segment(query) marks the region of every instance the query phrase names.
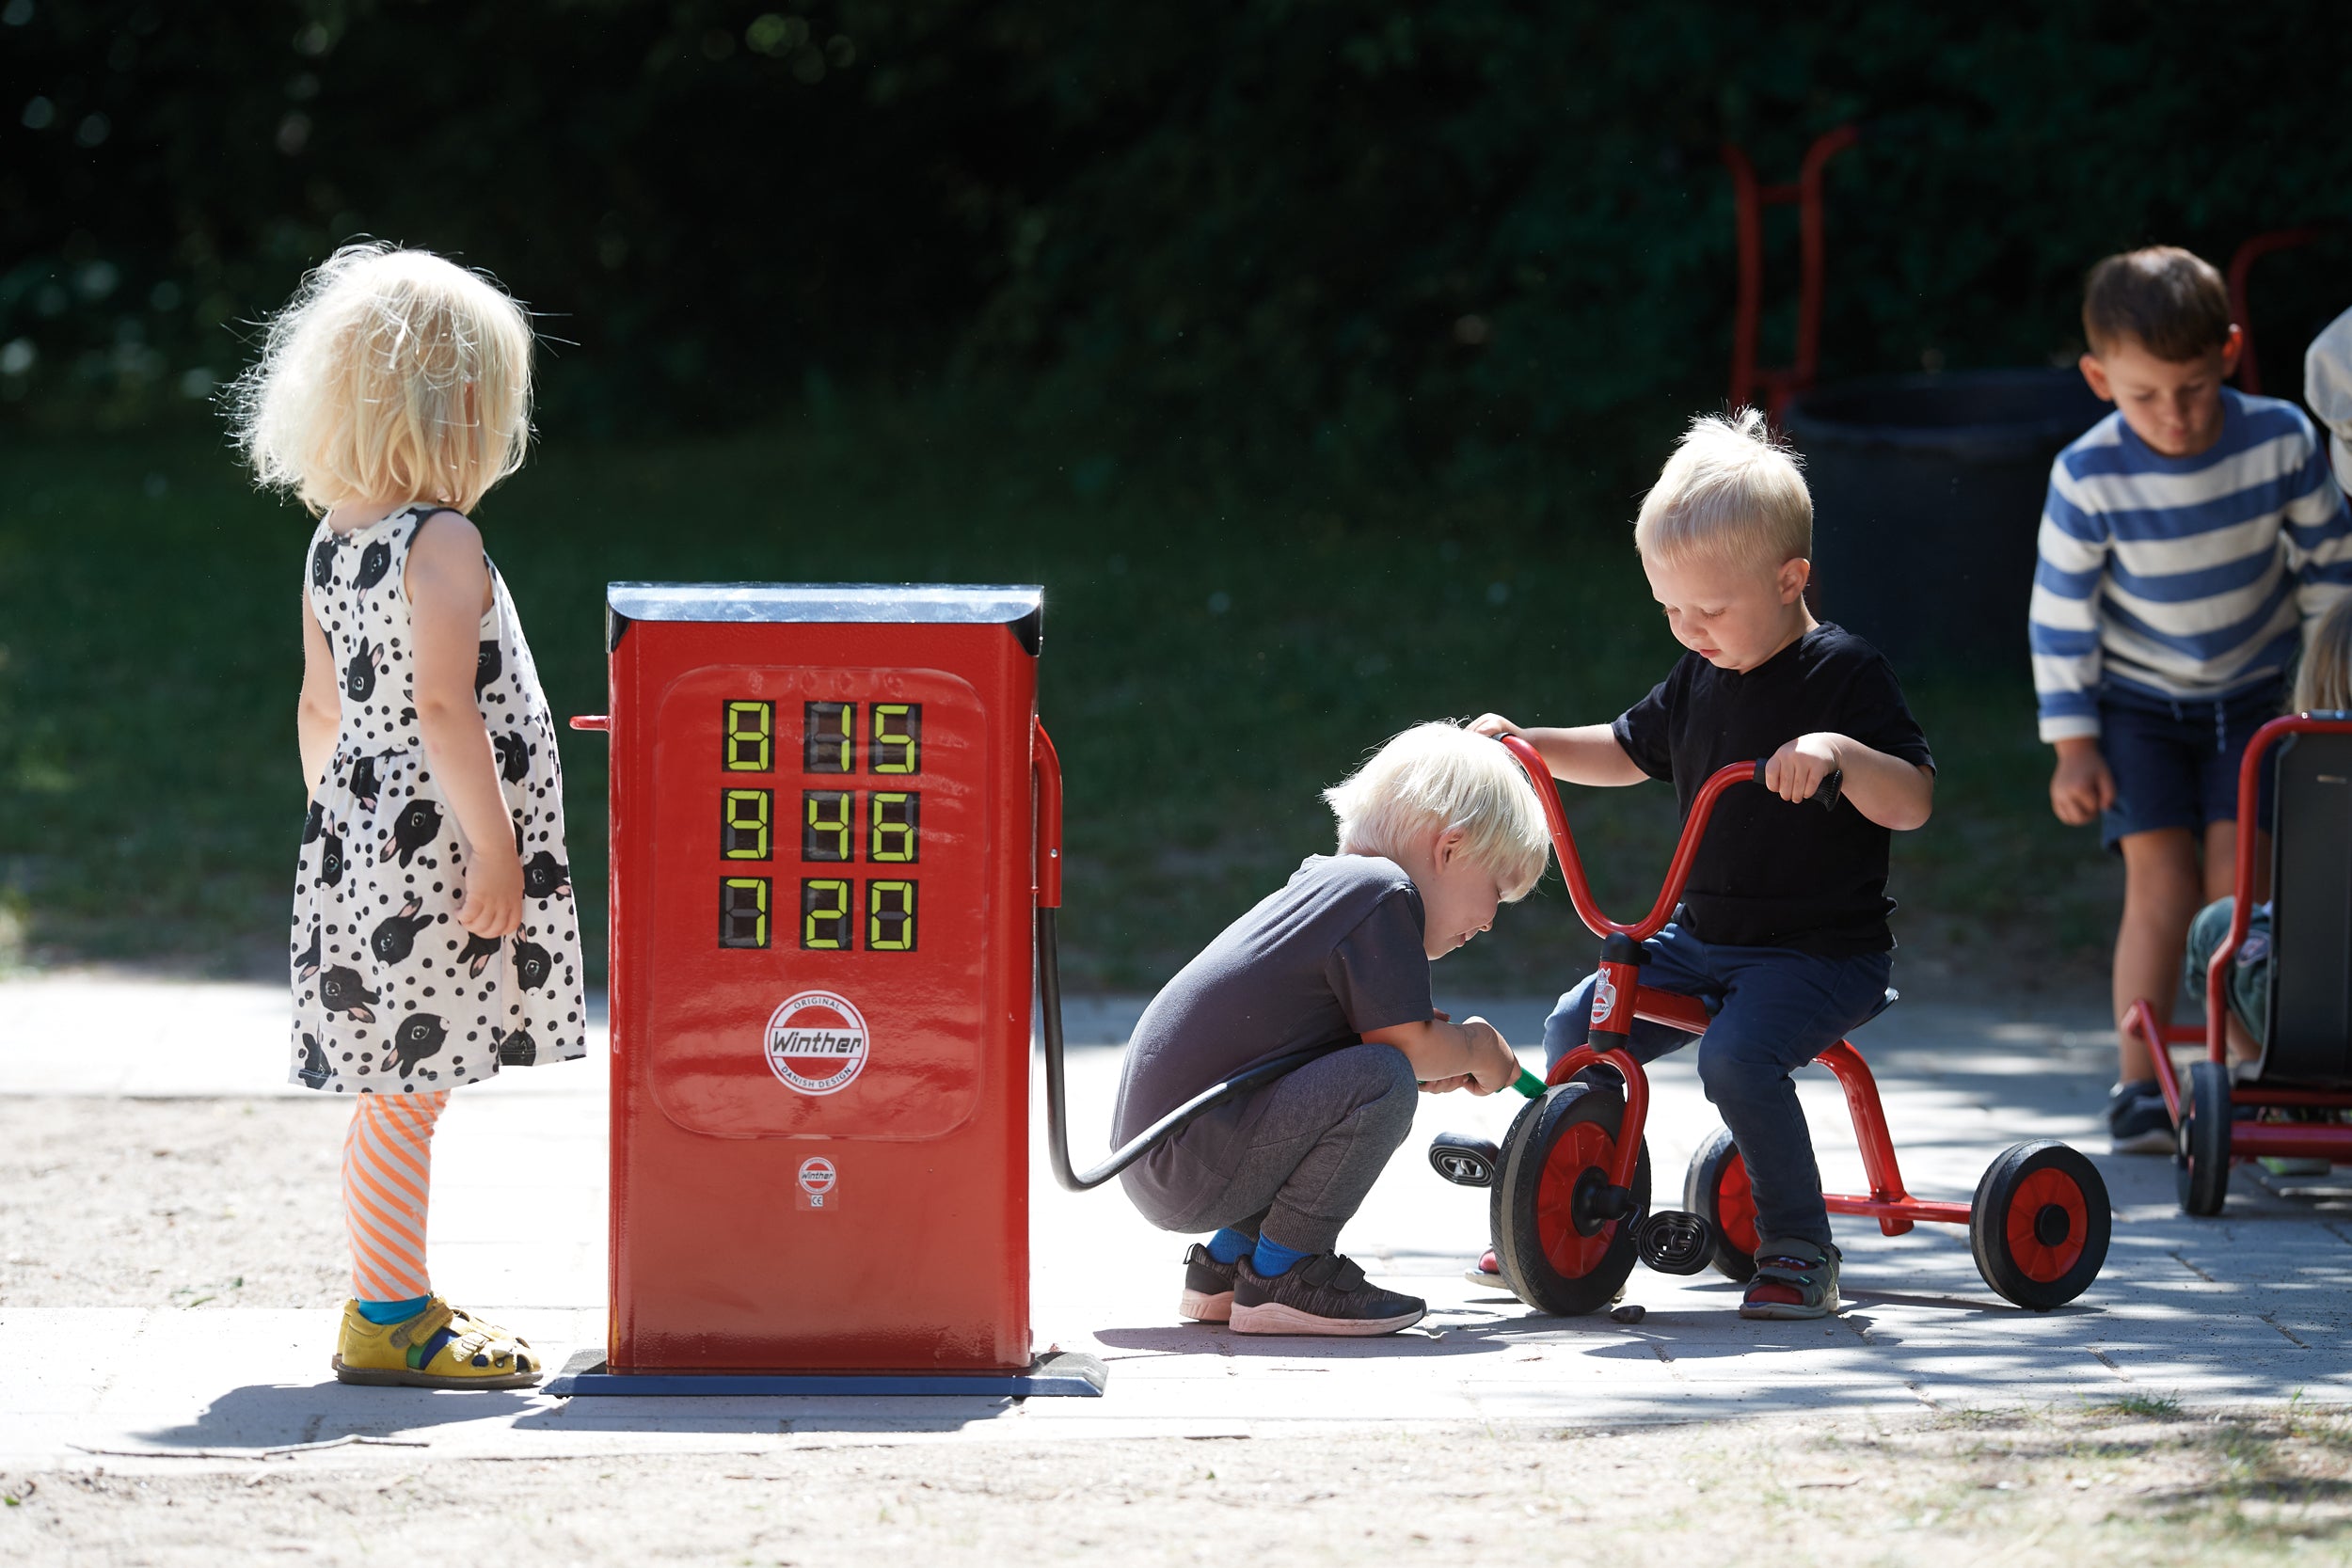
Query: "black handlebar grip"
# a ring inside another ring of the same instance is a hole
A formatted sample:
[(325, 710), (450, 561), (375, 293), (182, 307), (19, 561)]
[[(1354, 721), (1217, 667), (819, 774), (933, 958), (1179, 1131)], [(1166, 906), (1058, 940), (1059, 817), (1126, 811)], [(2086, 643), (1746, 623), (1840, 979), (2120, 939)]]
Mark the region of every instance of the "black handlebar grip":
[[(1819, 803), (1826, 810), (1835, 810), (1842, 797), (1842, 769), (1833, 768), (1822, 780), (1813, 794), (1808, 799), (1810, 802)], [(1760, 786), (1765, 785), (1770, 758), (1757, 758), (1754, 765), (1752, 776), (1754, 783)]]

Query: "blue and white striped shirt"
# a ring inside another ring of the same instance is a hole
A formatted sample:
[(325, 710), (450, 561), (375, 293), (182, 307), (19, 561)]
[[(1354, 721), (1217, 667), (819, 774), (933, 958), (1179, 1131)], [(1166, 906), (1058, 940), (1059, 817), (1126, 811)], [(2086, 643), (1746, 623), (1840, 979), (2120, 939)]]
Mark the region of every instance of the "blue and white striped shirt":
[(2223, 388), (2223, 433), (2211, 450), (2176, 459), (2154, 452), (2113, 412), (2054, 461), (2042, 525), (2028, 629), (2042, 741), (2099, 735), (2097, 694), (2104, 681), (2168, 699), (2212, 702), (2280, 677), (2299, 650), (2301, 632), (2352, 588), (2352, 523), (2312, 424), (2294, 404)]

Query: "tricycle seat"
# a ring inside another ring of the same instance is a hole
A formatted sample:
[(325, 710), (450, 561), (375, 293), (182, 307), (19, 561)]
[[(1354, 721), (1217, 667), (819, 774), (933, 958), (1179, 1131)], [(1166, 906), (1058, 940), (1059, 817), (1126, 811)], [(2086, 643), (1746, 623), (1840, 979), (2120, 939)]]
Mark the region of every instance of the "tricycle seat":
[(2272, 854), (2272, 901), (2265, 1046), (2247, 1083), (2312, 1088), (2352, 1088), (2352, 733), (2293, 733), (2276, 744), (2276, 813)]

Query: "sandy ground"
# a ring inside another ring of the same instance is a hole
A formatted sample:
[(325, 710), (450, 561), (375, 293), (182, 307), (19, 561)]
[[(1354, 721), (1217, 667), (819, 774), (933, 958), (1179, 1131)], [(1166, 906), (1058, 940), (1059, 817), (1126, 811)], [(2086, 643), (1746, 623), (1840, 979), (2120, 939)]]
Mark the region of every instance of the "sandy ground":
[(18, 1307), (337, 1306), (349, 1293), (337, 1183), (346, 1105), (321, 1101), (0, 1097), (0, 1305)]
[(2343, 1562), (2352, 1546), (2352, 1427), (2306, 1417), (2194, 1418), (2158, 1404), (2056, 1414), (1959, 1413), (1903, 1423), (1788, 1420), (1593, 1432), (1467, 1430), (1267, 1439), (1130, 1441), (1013, 1449), (915, 1443), (669, 1458), (421, 1462), (381, 1449), (210, 1468), (193, 1461), (73, 1473), (0, 1475), (0, 1559), (12, 1563), (204, 1564), (263, 1561), (715, 1562), (802, 1565), (920, 1560), (929, 1567), (1035, 1560), (1187, 1564), (1203, 1561), (1658, 1562), (2119, 1564)]
[[(1541, 1425), (1337, 1431), (1250, 1438), (962, 1443), (876, 1433), (769, 1440), (755, 1452), (546, 1460), (437, 1457), (424, 1450), (359, 1446), (272, 1460), (91, 1458), (87, 1465), (0, 1473), (0, 1563), (214, 1564), (262, 1560), (851, 1564), (889, 1559), (944, 1565), (1041, 1560), (1193, 1564), (1248, 1550), (1273, 1562), (1403, 1560), (1851, 1563), (2352, 1562), (2352, 1419), (2283, 1407), (2197, 1412), (2149, 1395), (2122, 1405), (2029, 1410), (1921, 1410), (1915, 1418), (1806, 1417), (1600, 1431)], [(329, 1307), (344, 1293), (334, 1176), (345, 1108), (302, 1101), (0, 1099), (0, 1304), (29, 1307)]]

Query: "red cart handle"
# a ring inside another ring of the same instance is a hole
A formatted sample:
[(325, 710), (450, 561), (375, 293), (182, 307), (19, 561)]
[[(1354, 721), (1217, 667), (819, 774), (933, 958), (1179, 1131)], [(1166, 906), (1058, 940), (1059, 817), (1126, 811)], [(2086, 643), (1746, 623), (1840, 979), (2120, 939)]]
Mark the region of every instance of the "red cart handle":
[(1041, 721), (1035, 722), (1036, 827), (1033, 892), (1038, 909), (1057, 909), (1061, 902), (1063, 784), (1057, 752)]
[[(1534, 746), (1520, 736), (1508, 735), (1498, 737), (1522, 767), (1534, 785), (1574, 906), (1585, 925), (1597, 937), (1621, 934), (1640, 942), (1664, 927), (1680, 897), (1718, 798), (1729, 787), (1743, 781), (1763, 784), (1768, 759), (1725, 765), (1708, 779), (1692, 806), (1658, 898), (1645, 919), (1632, 925), (1612, 921), (1598, 907), (1593, 895), (1549, 768)], [(1842, 793), (1842, 772), (1834, 768), (1809, 800), (1834, 809)]]

